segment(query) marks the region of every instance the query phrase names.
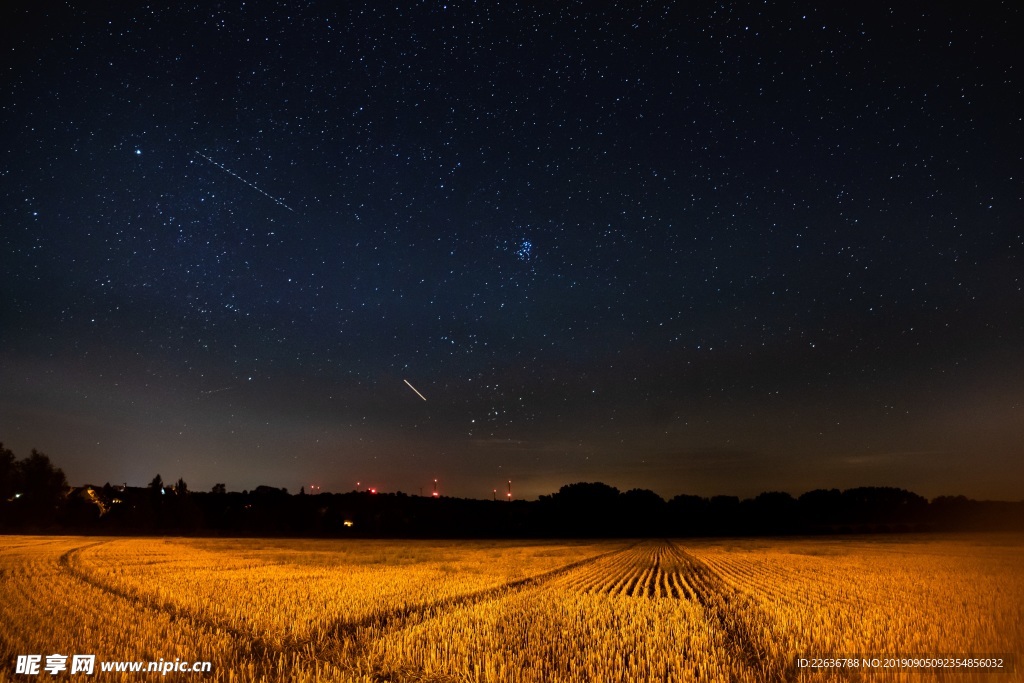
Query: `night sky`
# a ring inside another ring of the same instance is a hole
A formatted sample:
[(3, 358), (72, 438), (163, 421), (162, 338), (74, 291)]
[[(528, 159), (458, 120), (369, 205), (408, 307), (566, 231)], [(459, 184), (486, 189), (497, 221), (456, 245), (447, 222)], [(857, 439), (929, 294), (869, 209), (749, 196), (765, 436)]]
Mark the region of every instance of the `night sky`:
[(1021, 3), (736, 3), (436, 2), (16, 3), (5, 8), (0, 109), (0, 440), (21, 458), (37, 447), (64, 469), (71, 484), (185, 479), (191, 488), (320, 485), (325, 492), (365, 486), (427, 494), (437, 477), (443, 494), (487, 498), (511, 481), (516, 498), (535, 498), (576, 480), (703, 495), (874, 485), (983, 498), (1024, 499), (1024, 220)]

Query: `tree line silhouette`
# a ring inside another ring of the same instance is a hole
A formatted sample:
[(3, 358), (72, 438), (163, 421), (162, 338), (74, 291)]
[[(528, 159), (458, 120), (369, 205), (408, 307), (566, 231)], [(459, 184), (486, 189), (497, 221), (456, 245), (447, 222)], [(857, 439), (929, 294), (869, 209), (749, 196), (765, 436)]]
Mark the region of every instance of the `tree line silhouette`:
[(20, 461), (0, 443), (0, 531), (37, 533), (230, 535), (245, 536), (419, 537), (639, 537), (873, 533), (979, 530), (1024, 530), (1024, 502), (975, 501), (962, 496), (941, 496), (930, 501), (908, 490), (886, 487), (812, 490), (796, 498), (785, 492), (766, 492), (749, 499), (727, 496), (679, 495), (667, 500), (648, 489), (622, 491), (598, 481), (563, 485), (559, 491), (535, 501), (498, 501), (355, 491), (345, 493), (289, 494), (286, 489), (268, 486), (232, 493), (220, 482), (207, 492), (191, 491), (183, 479), (167, 485), (158, 473), (147, 487), (103, 486), (68, 487), (64, 473), (36, 449)]

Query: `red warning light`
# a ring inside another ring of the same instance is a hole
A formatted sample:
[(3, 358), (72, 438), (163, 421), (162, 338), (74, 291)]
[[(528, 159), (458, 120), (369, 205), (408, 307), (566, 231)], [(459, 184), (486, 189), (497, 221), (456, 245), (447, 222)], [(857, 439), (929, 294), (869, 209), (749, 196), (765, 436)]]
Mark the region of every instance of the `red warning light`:
[(371, 494), (375, 494), (377, 493), (377, 489), (375, 488), (370, 488), (369, 491)]

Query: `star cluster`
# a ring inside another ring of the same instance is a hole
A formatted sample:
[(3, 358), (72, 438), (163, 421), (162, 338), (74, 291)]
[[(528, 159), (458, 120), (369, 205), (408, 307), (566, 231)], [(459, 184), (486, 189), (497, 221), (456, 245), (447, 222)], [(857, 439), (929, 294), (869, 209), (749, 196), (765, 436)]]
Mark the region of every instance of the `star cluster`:
[(438, 476), (453, 494), (484, 497), (511, 477), (525, 496), (580, 479), (651, 488), (664, 495), (800, 491), (819, 486), (896, 485), (922, 492), (1021, 498), (1024, 478), (1024, 287), (1019, 35), (1022, 9), (1011, 2), (949, 10), (922, 3), (825, 8), (802, 3), (282, 3), (249, 1), (197, 5), (157, 3), (79, 6), (15, 3), (6, 18), (0, 303), (0, 439), (20, 452), (38, 446), (75, 480), (146, 482), (157, 472), (203, 489), (221, 480), (238, 489), (267, 484), (349, 490), (357, 480), (411, 492)]

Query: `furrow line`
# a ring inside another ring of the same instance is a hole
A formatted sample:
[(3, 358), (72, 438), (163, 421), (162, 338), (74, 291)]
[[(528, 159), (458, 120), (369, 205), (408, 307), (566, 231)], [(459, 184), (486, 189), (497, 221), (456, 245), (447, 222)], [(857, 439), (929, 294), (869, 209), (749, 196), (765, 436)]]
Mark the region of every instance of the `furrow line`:
[(683, 564), (686, 583), (690, 586), (696, 600), (705, 610), (709, 617), (721, 630), (732, 647), (738, 651), (749, 668), (756, 673), (760, 680), (776, 682), (796, 680), (795, 662), (776, 661), (761, 642), (753, 626), (758, 611), (752, 600), (729, 586), (707, 565), (673, 544), (675, 552)]
[(58, 562), (61, 569), (74, 578), (114, 597), (124, 600), (141, 608), (166, 613), (173, 619), (180, 619), (206, 631), (223, 633), (233, 638), (241, 650), (257, 661), (274, 661), (281, 653), (299, 650), (303, 644), (296, 642), (276, 646), (267, 642), (251, 632), (239, 629), (227, 623), (197, 615), (185, 610), (179, 609), (173, 604), (136, 594), (107, 584), (95, 578), (79, 565), (75, 558), (83, 551), (111, 541), (100, 541), (72, 549), (62, 554)]

